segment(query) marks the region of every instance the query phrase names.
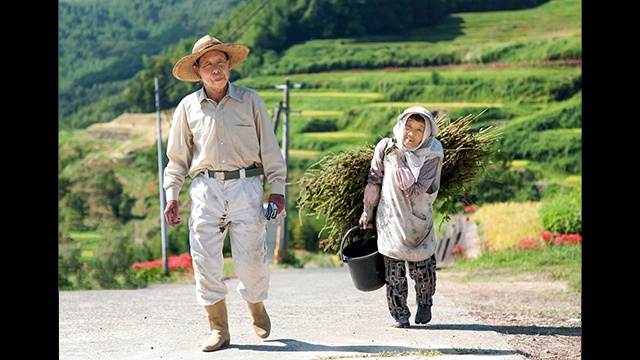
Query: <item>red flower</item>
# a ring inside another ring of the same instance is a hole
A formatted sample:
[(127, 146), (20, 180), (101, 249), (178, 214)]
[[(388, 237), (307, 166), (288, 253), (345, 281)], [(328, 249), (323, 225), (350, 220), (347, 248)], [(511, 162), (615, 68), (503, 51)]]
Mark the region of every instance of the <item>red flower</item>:
[(520, 250), (536, 249), (540, 248), (540, 244), (539, 241), (532, 236), (528, 237), (526, 237), (520, 240), (517, 245), (517, 249)]
[(556, 234), (556, 236), (554, 240), (554, 243), (558, 244), (569, 245), (581, 244), (582, 243), (582, 239), (580, 234)]
[(582, 243), (582, 238), (580, 234), (563, 234), (557, 233), (553, 234), (549, 231), (542, 231), (540, 234), (546, 244), (551, 245), (555, 244), (560, 245), (573, 245)]
[(551, 239), (552, 235), (552, 233), (550, 231), (546, 230), (541, 232), (540, 235), (547, 244)]
[[(187, 251), (181, 255), (173, 255), (169, 256), (167, 260), (169, 269), (172, 270), (180, 269), (187, 270), (193, 270), (192, 261), (191, 255)], [(132, 269), (137, 271), (143, 268), (163, 267), (163, 261), (159, 259), (150, 261), (142, 262), (137, 262), (132, 265)]]

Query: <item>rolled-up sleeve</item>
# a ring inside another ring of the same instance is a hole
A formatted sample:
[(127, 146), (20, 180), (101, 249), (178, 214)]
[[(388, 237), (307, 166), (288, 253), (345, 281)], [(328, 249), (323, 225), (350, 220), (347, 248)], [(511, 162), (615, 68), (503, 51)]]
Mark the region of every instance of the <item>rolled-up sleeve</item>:
[(188, 174), (189, 168), (193, 156), (192, 143), (193, 145), (192, 135), (187, 120), (185, 105), (186, 98), (179, 103), (175, 110), (168, 138), (166, 153), (169, 161), (164, 171), (163, 187), (166, 193), (166, 200), (178, 200), (178, 196), (185, 179)]
[(258, 135), (261, 146), (260, 148), (264, 171), (267, 181), (270, 185), (270, 192), (277, 194), (284, 194), (285, 190), (287, 171), (286, 163), (278, 143), (272, 126), (269, 120), (268, 112), (265, 103), (259, 98), (253, 98), (254, 104), (254, 108), (257, 112)]

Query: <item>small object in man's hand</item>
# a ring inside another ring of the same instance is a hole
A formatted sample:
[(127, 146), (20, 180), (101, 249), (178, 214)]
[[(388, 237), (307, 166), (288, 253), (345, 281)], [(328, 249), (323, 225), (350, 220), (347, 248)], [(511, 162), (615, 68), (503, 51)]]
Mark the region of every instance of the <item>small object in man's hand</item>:
[(267, 220), (270, 220), (275, 219), (278, 213), (278, 209), (275, 203), (271, 202), (267, 205), (267, 206), (265, 210), (265, 216)]

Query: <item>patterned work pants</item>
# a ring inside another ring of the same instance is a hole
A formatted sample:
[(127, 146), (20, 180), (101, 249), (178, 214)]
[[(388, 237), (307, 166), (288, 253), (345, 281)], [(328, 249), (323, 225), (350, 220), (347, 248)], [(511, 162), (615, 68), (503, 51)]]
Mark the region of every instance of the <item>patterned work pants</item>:
[(422, 261), (414, 262), (394, 259), (384, 256), (386, 288), (388, 308), (392, 317), (397, 320), (408, 320), (411, 314), (407, 305), (408, 289), (408, 285), (405, 262), (408, 263), (409, 275), (415, 283), (416, 301), (417, 305), (431, 307), (433, 303), (433, 297), (436, 287), (436, 259), (435, 254), (428, 259)]

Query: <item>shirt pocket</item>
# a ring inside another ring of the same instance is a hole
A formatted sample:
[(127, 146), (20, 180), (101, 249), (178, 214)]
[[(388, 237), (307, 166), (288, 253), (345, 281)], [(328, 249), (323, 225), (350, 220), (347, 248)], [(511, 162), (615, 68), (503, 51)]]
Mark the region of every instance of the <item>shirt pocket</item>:
[(247, 159), (247, 157), (253, 158), (260, 155), (260, 144), (257, 132), (256, 127), (251, 124), (239, 124), (233, 126), (229, 133), (229, 134), (232, 139), (232, 144), (238, 144), (236, 150), (243, 159)]

